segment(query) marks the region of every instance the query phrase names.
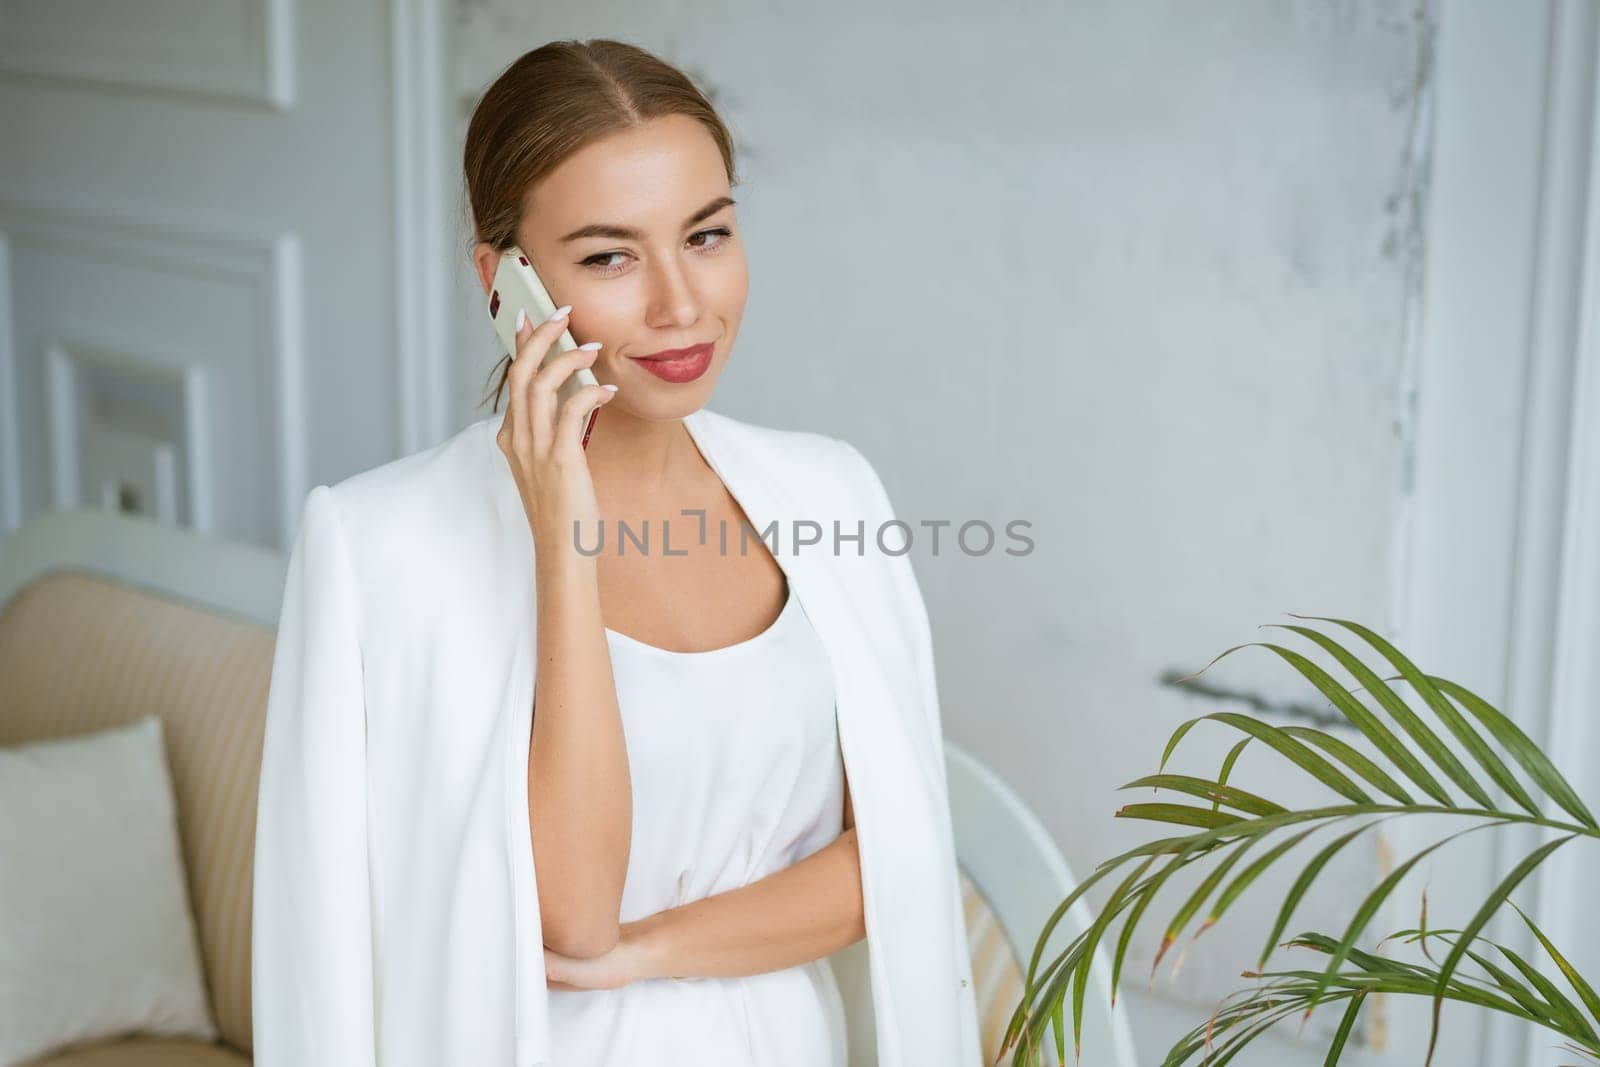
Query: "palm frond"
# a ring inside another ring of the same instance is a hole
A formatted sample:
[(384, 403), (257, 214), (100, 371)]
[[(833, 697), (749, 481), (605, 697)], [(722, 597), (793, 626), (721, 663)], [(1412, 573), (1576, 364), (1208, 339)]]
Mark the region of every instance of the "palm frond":
[[(1370, 992), (1430, 997), (1435, 1039), (1445, 1001), (1512, 1014), (1556, 1032), (1581, 1054), (1599, 1056), (1600, 998), (1531, 921), (1523, 917), (1571, 991), (1571, 997), (1514, 951), (1482, 940), (1481, 935), (1518, 886), (1556, 850), (1576, 838), (1600, 841), (1600, 825), (1556, 767), (1508, 717), (1465, 687), (1424, 672), (1370, 628), (1342, 619), (1294, 615), (1296, 619), (1332, 624), (1353, 634), (1397, 673), (1383, 677), (1332, 636), (1309, 626), (1271, 624), (1305, 638), (1333, 661), (1327, 668), (1298, 651), (1270, 642), (1239, 644), (1218, 655), (1200, 673), (1243, 648), (1265, 647), (1323, 694), (1373, 754), (1326, 730), (1276, 724), (1225, 710), (1189, 719), (1172, 731), (1154, 773), (1131, 780), (1121, 788), (1162, 790), (1200, 803), (1160, 800), (1125, 804), (1116, 816), (1177, 827), (1180, 833), (1146, 842), (1099, 865), (1053, 913), (1039, 937), (1003, 1045), (1017, 1067), (1036, 1061), (1049, 1027), (1058, 1057), (1064, 1058), (1066, 1002), (1070, 995), (1073, 1049), (1080, 1047), (1085, 996), (1096, 952), (1121, 919), (1112, 956), (1110, 997), (1114, 1000), (1132, 938), (1162, 890), (1179, 872), (1201, 863), (1210, 867), (1170, 914), (1154, 957), (1152, 978), (1171, 947), (1204, 911), (1189, 943), (1211, 928), (1252, 885), (1313, 837), (1327, 833), (1296, 874), (1281, 902), (1254, 971), (1255, 988), (1228, 996), (1210, 1019), (1173, 1044), (1164, 1063), (1176, 1067), (1203, 1053), (1206, 1065), (1224, 1065), (1257, 1036), (1298, 1012), (1304, 1020), (1321, 1003), (1344, 1005), (1325, 1063), (1338, 1063)], [(1549, 838), (1506, 873), (1461, 930), (1426, 930), (1426, 924), (1403, 935), (1426, 951), (1430, 939), (1451, 946), (1442, 961), (1429, 966), (1393, 961), (1359, 948), (1362, 936), (1409, 873), (1423, 860), (1462, 835), (1513, 824), (1540, 828)], [(1327, 956), (1320, 970), (1263, 970), (1302, 900), (1342, 849), (1389, 820), (1419, 814), (1466, 819), (1467, 825), (1416, 851), (1368, 892), (1339, 936), (1305, 932), (1287, 944)], [(1258, 743), (1279, 756), (1296, 776), (1332, 793), (1331, 803), (1299, 810), (1235, 781), (1238, 760), (1248, 746)], [(1186, 738), (1203, 723), (1237, 734), (1214, 778), (1167, 771)], [(1045, 946), (1072, 904), (1116, 873), (1122, 875), (1092, 923), (1041, 969)]]

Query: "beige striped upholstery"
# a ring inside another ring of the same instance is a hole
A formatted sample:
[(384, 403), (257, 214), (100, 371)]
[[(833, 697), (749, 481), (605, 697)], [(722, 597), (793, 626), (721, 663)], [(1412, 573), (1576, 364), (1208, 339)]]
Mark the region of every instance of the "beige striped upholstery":
[(980, 1027), (980, 1044), (986, 1065), (994, 1065), (999, 1057), (1004, 1034), (1012, 1015), (1022, 998), (1025, 986), (1022, 966), (984, 896), (962, 871), (960, 875)]
[[(274, 631), (80, 572), (58, 570), (23, 588), (0, 612), (0, 746), (83, 733), (154, 714), (162, 720), (179, 812), (179, 826), (214, 1017), (225, 1044), (247, 1053), (251, 1046), (250, 987), (251, 888), (256, 796), (266, 700), (274, 643)], [(76, 1052), (41, 1061), (53, 1065), (225, 1064), (239, 1062), (208, 1046), (190, 1043), (120, 1041), (104, 1047), (105, 1052)]]
[(55, 1056), (34, 1062), (26, 1067), (248, 1067), (250, 1059), (246, 1056), (221, 1046), (178, 1040), (129, 1039), (61, 1052)]

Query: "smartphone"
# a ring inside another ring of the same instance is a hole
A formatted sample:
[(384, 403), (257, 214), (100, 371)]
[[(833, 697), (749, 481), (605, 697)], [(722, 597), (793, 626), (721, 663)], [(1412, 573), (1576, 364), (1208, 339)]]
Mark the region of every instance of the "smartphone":
[[(556, 306), (532, 267), (529, 259), (518, 247), (514, 246), (502, 254), (492, 285), (487, 309), (504, 348), (514, 360), (517, 353), (516, 326), (518, 309), (523, 310), (535, 326), (549, 318)], [(557, 389), (559, 411), (570, 397), (583, 387), (599, 384), (591, 370), (585, 366), (572, 374)], [(544, 361), (578, 346), (568, 329), (564, 331), (546, 353)], [(600, 407), (597, 403), (585, 420), (581, 444), (586, 449)]]

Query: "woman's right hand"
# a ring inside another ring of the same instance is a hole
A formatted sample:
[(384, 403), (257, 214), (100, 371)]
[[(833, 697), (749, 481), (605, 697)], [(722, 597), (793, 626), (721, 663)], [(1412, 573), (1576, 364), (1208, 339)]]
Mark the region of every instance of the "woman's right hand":
[(558, 409), (557, 389), (571, 374), (594, 363), (600, 344), (557, 353), (543, 367), (539, 365), (566, 326), (570, 304), (539, 325), (526, 320), (516, 334), (517, 352), (507, 375), (508, 407), (496, 440), (514, 475), (536, 547), (573, 542), (575, 528), (587, 544), (597, 544), (599, 515), (596, 497), (582, 444), (582, 427), (592, 410), (616, 394), (604, 385), (587, 386), (577, 391)]

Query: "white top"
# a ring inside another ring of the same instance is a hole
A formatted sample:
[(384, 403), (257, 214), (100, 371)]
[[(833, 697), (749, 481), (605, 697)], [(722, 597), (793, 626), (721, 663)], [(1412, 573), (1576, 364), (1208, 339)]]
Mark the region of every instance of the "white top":
[[(632, 843), (619, 917), (623, 923), (746, 885), (792, 865), (838, 838), (842, 830), (844, 772), (835, 719), (835, 693), (827, 656), (791, 589), (780, 615), (765, 631), (742, 642), (703, 652), (676, 652), (606, 629), (627, 746), (633, 796)], [(846, 1067), (845, 1007), (826, 958), (791, 968), (738, 978), (662, 978), (637, 981), (617, 990), (548, 990), (553, 1062), (607, 1067), (655, 1063), (714, 1064), (724, 1067)]]

